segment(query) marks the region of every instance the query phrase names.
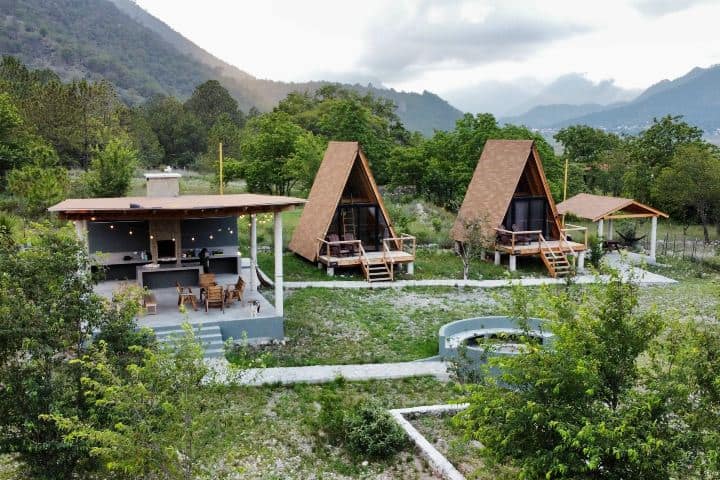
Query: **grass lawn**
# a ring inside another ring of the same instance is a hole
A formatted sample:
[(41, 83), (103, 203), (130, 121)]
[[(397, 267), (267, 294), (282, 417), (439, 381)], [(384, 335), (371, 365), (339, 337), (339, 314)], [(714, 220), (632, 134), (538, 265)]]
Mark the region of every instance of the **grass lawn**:
[(341, 364), (407, 361), (438, 355), (437, 336), (439, 327), (450, 321), (474, 316), (495, 314), (499, 310), (495, 299), (506, 294), (505, 290), (497, 291), (444, 288), (387, 289), (379, 290), (342, 290), (310, 288), (290, 292), (285, 304), (285, 329), (288, 342), (284, 345), (263, 347), (262, 351), (269, 355), (268, 366), (290, 366), (320, 364)]
[[(349, 455), (343, 448), (328, 444), (327, 439), (318, 432), (319, 401), (322, 395), (333, 390), (345, 398), (375, 399), (388, 408), (396, 408), (450, 402), (455, 396), (452, 386), (442, 384), (431, 378), (416, 378), (406, 380), (347, 383), (337, 382), (325, 385), (297, 385), (289, 387), (230, 387), (208, 388), (203, 398), (209, 426), (201, 433), (195, 446), (198, 456), (206, 467), (208, 478), (231, 479), (383, 478), (404, 479), (432, 478), (426, 465), (410, 446), (390, 460), (378, 461)], [(0, 457), (0, 480), (20, 480), (16, 467), (8, 456)]]

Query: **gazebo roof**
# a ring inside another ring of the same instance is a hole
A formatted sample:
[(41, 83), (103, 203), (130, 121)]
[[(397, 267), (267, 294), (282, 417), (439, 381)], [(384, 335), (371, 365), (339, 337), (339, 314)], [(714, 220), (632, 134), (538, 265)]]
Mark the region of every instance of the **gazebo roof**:
[[(558, 214), (569, 214), (595, 222), (607, 218), (638, 218), (661, 217), (668, 218), (667, 214), (658, 210), (629, 198), (616, 197), (597, 195), (584, 193), (580, 193), (557, 205)], [(617, 213), (624, 212), (624, 214)]]
[(214, 217), (283, 211), (304, 204), (305, 200), (293, 197), (253, 194), (233, 194), (231, 195), (184, 195), (173, 197), (150, 197), (146, 196), (101, 198), (67, 199), (49, 208), (50, 212), (57, 213), (61, 218), (73, 220), (102, 220), (184, 218), (193, 218)]

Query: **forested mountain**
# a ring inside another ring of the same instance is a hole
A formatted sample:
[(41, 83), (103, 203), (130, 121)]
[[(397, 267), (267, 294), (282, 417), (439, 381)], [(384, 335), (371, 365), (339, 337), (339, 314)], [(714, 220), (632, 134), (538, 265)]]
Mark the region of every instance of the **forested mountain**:
[(501, 123), (507, 123), (532, 126), (534, 128), (547, 128), (570, 119), (611, 108), (607, 106), (593, 103), (576, 105), (572, 104), (558, 104), (542, 105), (534, 107), (521, 115), (509, 117), (500, 118)]
[(636, 99), (624, 105), (577, 117), (561, 122), (558, 126), (581, 123), (608, 129), (633, 131), (646, 127), (654, 118), (669, 114), (676, 115), (683, 115), (685, 120), (701, 128), (708, 133), (712, 133), (720, 129), (720, 64), (707, 68), (695, 68), (687, 74), (672, 81), (664, 80), (650, 87)]
[(707, 68), (695, 68), (685, 75), (673, 80), (664, 80), (653, 85), (631, 101), (607, 105), (595, 104), (551, 104), (535, 107), (521, 115), (500, 119), (504, 122), (526, 125), (531, 128), (554, 129), (576, 124), (583, 124), (614, 131), (635, 133), (648, 127), (654, 118), (658, 118), (668, 115), (682, 115), (687, 122), (698, 126), (709, 134), (716, 133), (720, 127), (720, 65)]
[[(290, 83), (259, 79), (228, 64), (208, 53), (129, 0), (0, 0), (0, 55), (14, 55), (33, 68), (50, 68), (66, 80), (74, 78), (106, 79), (115, 85), (123, 99), (129, 103), (139, 103), (157, 94), (173, 95), (182, 99), (187, 98), (199, 83), (212, 78), (220, 80), (246, 112), (253, 106), (262, 111), (270, 110), (291, 91), (313, 91), (326, 82)], [(451, 129), (462, 113), (437, 96), (428, 92), (418, 94), (356, 85), (350, 87), (360, 91), (370, 91), (378, 96), (392, 99), (398, 106), (397, 112), (407, 128), (429, 134), (434, 129)]]

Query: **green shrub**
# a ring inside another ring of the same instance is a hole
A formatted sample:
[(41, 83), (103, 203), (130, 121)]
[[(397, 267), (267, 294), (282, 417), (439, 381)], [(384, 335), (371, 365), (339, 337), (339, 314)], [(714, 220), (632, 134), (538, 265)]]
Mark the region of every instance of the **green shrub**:
[(595, 269), (599, 269), (600, 267), (601, 260), (605, 253), (603, 246), (602, 237), (590, 236), (588, 239), (589, 248), (591, 257), (590, 256), (590, 261), (592, 265)]
[(320, 426), (328, 435), (331, 440), (343, 444), (348, 451), (355, 455), (378, 459), (389, 458), (406, 446), (408, 441), (404, 432), (388, 412), (379, 402), (371, 400), (351, 403), (345, 402), (336, 394), (326, 394), (321, 400)]

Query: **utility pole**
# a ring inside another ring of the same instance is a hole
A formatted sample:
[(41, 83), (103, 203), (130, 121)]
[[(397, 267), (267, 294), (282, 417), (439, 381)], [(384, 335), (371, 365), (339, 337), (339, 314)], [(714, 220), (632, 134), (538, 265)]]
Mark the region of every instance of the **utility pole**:
[[(564, 173), (564, 181), (563, 198), (563, 202), (566, 201), (567, 197), (568, 178), (569, 160), (566, 154), (565, 158)], [(562, 223), (563, 229), (565, 226), (565, 214), (563, 214), (562, 217)]]
[(220, 195), (224, 195), (223, 176), (223, 155), (222, 142), (220, 142), (218, 147), (219, 151), (219, 190)]

